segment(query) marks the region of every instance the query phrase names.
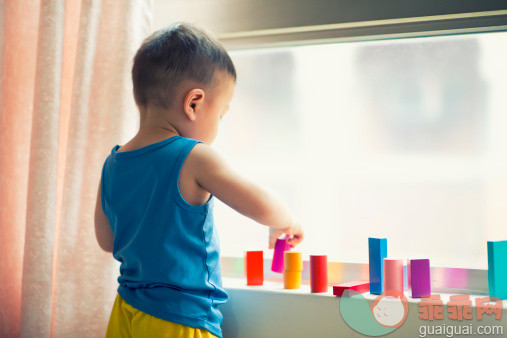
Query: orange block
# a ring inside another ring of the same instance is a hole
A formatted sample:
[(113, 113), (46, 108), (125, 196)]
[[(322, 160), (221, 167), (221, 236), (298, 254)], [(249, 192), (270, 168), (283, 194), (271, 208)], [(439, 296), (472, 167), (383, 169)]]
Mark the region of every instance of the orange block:
[(295, 289), (300, 288), (301, 284), (301, 277), (303, 266), (302, 260), (302, 256), (301, 252), (291, 251), (286, 251), (284, 254), (285, 269), (283, 274), (284, 282), (284, 289)]
[(302, 254), (301, 252), (293, 251), (285, 251), (284, 254), (285, 270), (294, 271), (302, 271), (303, 269)]

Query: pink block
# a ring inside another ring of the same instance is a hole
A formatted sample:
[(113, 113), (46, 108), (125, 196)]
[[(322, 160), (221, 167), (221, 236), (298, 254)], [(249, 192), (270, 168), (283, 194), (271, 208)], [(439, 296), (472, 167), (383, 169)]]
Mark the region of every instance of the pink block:
[(271, 270), (275, 272), (282, 273), (283, 273), (284, 269), (284, 252), (290, 250), (291, 246), (287, 242), (287, 237), (282, 238), (284, 239), (277, 239), (274, 250), (274, 255), (273, 257)]
[(387, 291), (391, 290), (392, 291), (398, 291), (402, 293), (404, 289), (403, 284), (403, 260), (399, 259), (385, 258), (384, 261), (384, 290)]

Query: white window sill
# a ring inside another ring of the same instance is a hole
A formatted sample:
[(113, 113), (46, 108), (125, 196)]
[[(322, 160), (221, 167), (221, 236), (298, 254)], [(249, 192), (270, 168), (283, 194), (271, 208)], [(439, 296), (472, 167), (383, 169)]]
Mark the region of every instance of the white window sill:
[[(223, 285), (229, 295), (229, 300), (219, 307), (223, 315), (222, 329), (224, 338), (231, 338), (238, 337), (245, 338), (272, 337), (281, 338), (288, 337), (295, 338), (318, 337), (365, 337), (349, 327), (342, 317), (340, 311), (340, 297), (333, 296), (331, 286), (327, 293), (311, 293), (309, 284), (302, 284), (301, 289), (284, 289), (281, 282), (265, 281), (263, 286), (247, 286), (244, 278), (223, 277)], [(476, 318), (475, 299), (486, 295), (470, 295), (474, 309), (472, 319), (459, 321), (448, 319), (447, 304), (451, 295), (439, 293), (441, 297), (444, 307), (443, 319), (428, 321), (419, 318), (419, 298), (412, 298), (407, 296), (409, 310), (406, 319), (399, 328), (387, 335), (392, 338), (420, 337), (421, 326), (471, 326), (475, 327), (488, 325), (493, 326), (503, 326), (504, 334), (507, 334), (507, 301), (503, 301), (503, 308), (501, 320), (496, 320), (493, 315), (485, 315), (481, 322)], [(377, 296), (368, 293), (363, 293), (370, 306)], [(500, 337), (494, 335), (490, 337)]]
[[(264, 284), (260, 286), (250, 286), (246, 285), (246, 279), (239, 278), (223, 277), (223, 284), (224, 288), (234, 290), (241, 290), (250, 292), (274, 294), (289, 295), (298, 295), (310, 297), (327, 297), (340, 298), (333, 295), (333, 289), (330, 285), (327, 293), (311, 293), (310, 285), (302, 283), (300, 289), (285, 289), (282, 282), (264, 281)], [(440, 293), (432, 292), (432, 294), (439, 294), (445, 306), (450, 299), (450, 296), (457, 295), (456, 293)], [(481, 294), (470, 294), (469, 297), (472, 302), (472, 307), (475, 307), (475, 300), (478, 298), (488, 297), (488, 294), (485, 293)], [(379, 296), (367, 292), (362, 294), (366, 300), (367, 300), (371, 303)], [(410, 292), (406, 291), (404, 293), (409, 303), (419, 303), (422, 298), (413, 298), (409, 296)], [(502, 304), (504, 309), (507, 309), (507, 300), (503, 300)]]

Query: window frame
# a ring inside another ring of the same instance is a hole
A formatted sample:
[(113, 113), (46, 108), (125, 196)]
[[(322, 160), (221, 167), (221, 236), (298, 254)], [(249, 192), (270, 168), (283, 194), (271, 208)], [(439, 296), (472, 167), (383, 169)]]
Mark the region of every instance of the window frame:
[[(213, 32), (229, 51), (270, 47), (366, 41), (463, 34), (507, 31), (507, 2), (502, 0), (449, 0), (445, 1), (435, 0), (416, 1), (398, 0), (377, 1), (373, 0), (218, 0), (211, 1), (203, 0), (189, 2), (182, 0), (167, 2), (163, 0), (156, 0), (153, 29), (157, 29), (177, 21), (186, 21), (200, 24)], [(444, 292), (488, 294), (487, 269), (474, 269), (431, 266), (432, 292)], [(341, 271), (339, 276), (330, 275), (330, 283), (362, 279), (368, 279), (368, 263), (328, 262), (329, 271)], [(221, 257), (224, 277), (244, 277), (242, 257)], [(281, 281), (281, 276), (271, 271), (271, 258), (264, 258), (265, 279), (270, 280)], [(309, 261), (304, 261), (303, 282), (309, 283)]]

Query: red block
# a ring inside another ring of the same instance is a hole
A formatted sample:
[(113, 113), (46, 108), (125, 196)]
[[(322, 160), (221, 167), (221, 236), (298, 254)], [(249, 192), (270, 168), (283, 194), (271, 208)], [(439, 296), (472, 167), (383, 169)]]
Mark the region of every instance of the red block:
[(310, 272), (311, 292), (315, 293), (328, 292), (328, 284), (327, 261), (327, 255), (310, 255)]
[(247, 285), (263, 285), (263, 251), (247, 251), (245, 258), (245, 271), (246, 273)]
[(369, 281), (359, 280), (361, 281), (355, 281), (344, 283), (338, 285), (334, 285), (333, 288), (333, 294), (336, 296), (342, 296), (343, 292), (346, 290), (353, 290), (359, 293), (364, 293), (369, 291)]

